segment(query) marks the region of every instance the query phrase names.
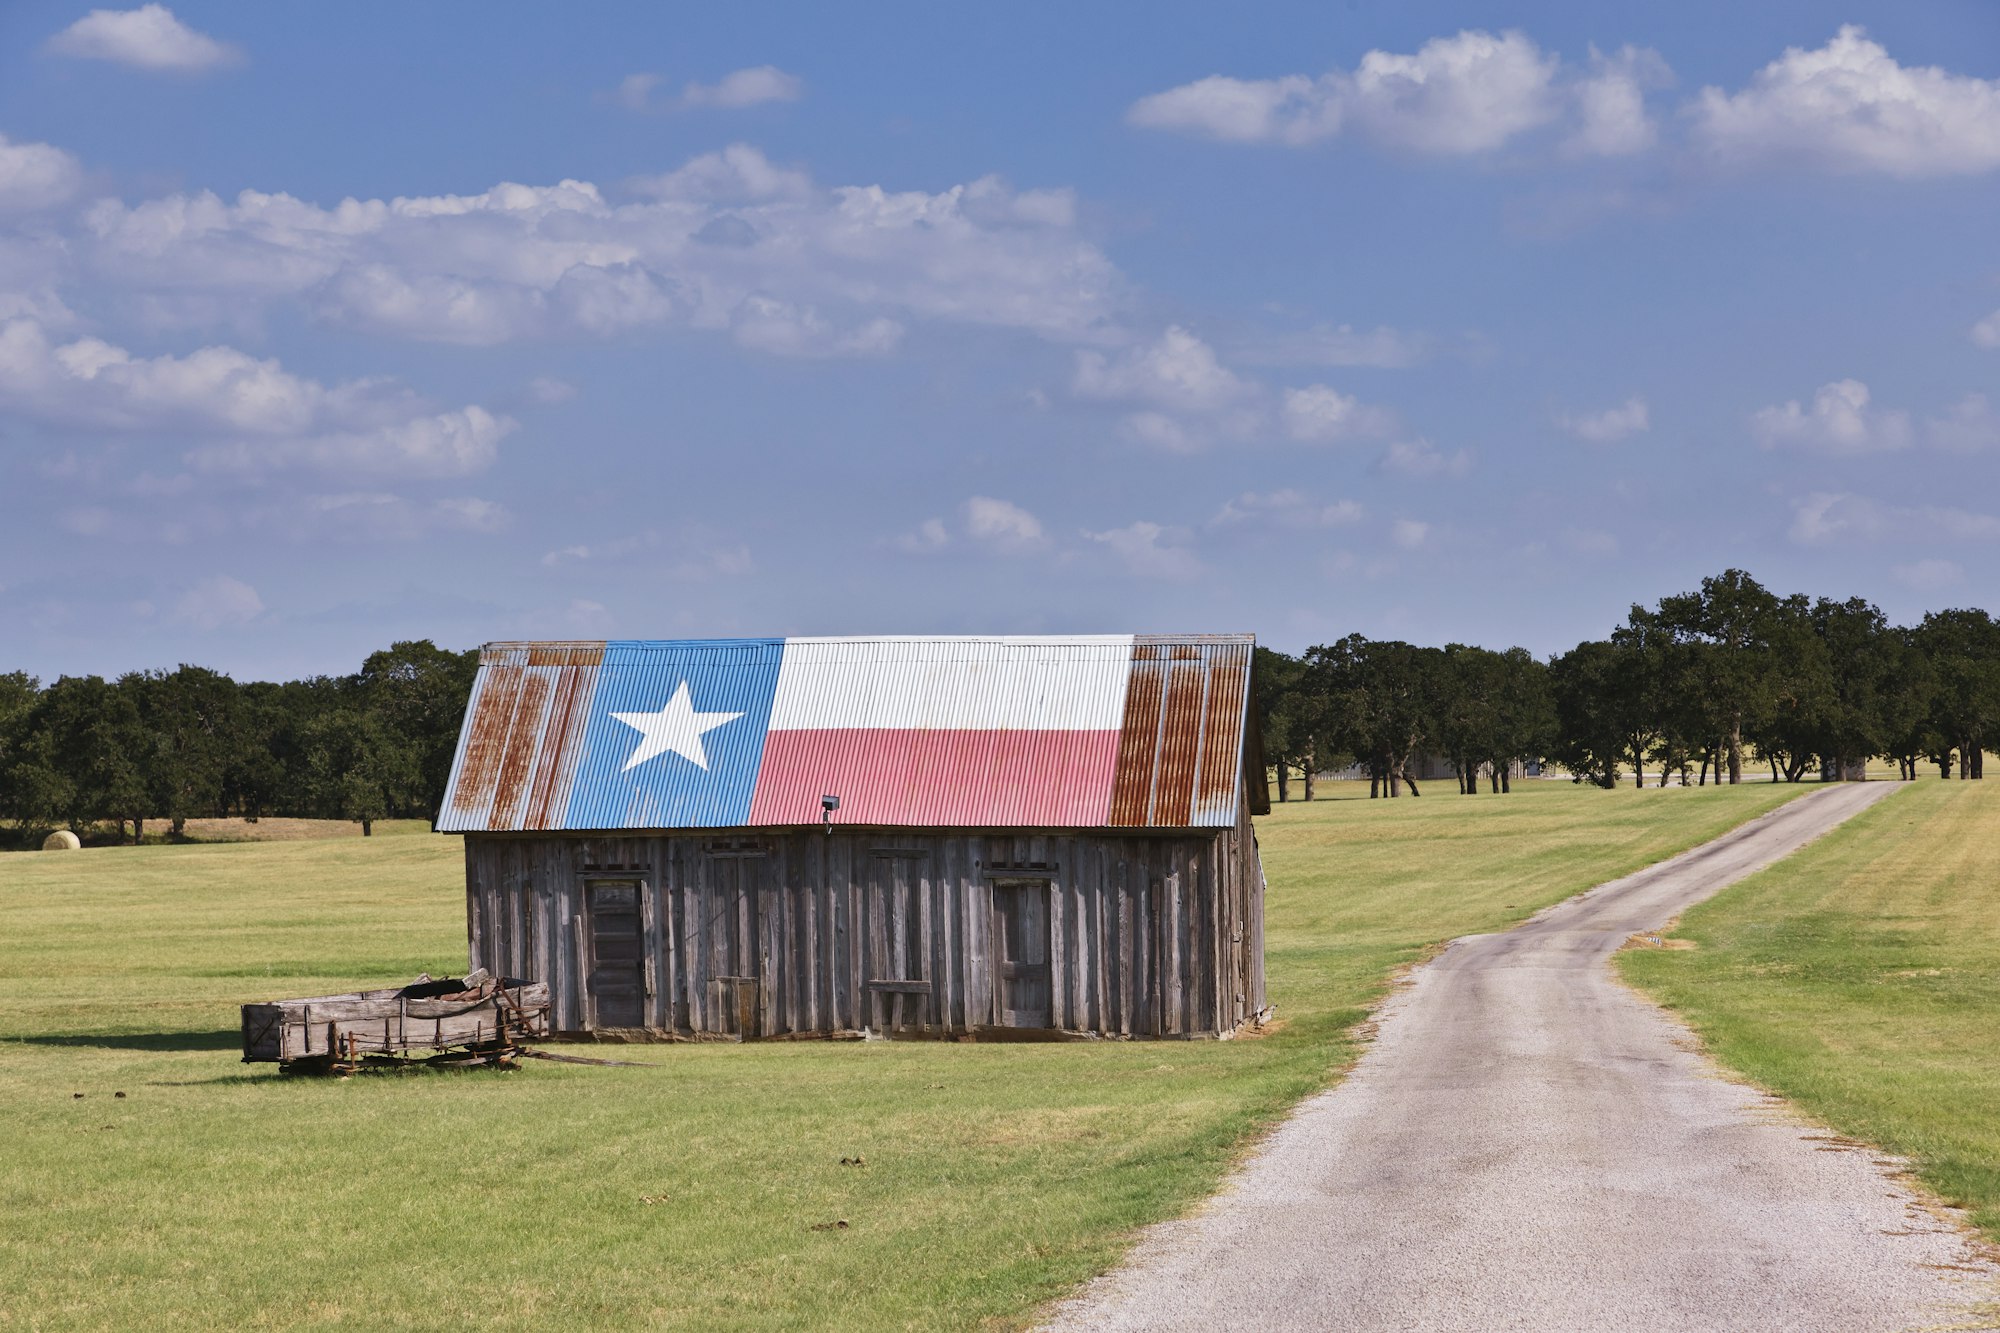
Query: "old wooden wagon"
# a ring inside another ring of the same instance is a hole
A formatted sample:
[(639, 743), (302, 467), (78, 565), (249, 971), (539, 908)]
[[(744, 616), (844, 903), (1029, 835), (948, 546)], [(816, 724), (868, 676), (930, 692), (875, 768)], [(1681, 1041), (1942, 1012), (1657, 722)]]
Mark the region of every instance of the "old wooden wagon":
[(244, 1062), (275, 1062), (289, 1069), (350, 1071), (375, 1058), (406, 1059), (421, 1051), (454, 1063), (509, 1062), (522, 1043), (548, 1035), (549, 989), (545, 983), (493, 977), (480, 970), (465, 978), (434, 981), (425, 975), (409, 986), (243, 1005), (241, 1011)]
[(903, 1037), (1223, 1037), (1264, 1016), (1263, 881), (1251, 816), (1267, 809), (1251, 696), (1252, 639), (1248, 636), (802, 639), (492, 644), (484, 648), (438, 828), (464, 834), (472, 964), (548, 983), (557, 1031), (665, 1038), (766, 1038), (859, 1033)]

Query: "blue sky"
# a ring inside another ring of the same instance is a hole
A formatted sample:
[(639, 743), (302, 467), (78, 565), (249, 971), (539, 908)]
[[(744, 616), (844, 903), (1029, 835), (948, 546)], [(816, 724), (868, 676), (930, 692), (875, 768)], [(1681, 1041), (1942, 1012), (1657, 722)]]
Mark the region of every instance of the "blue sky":
[(2000, 598), (2000, 11), (1984, 3), (1801, 5), (1014, 6), (969, 16), (931, 5), (828, 7), (151, 5), (124, 11), (14, 0), (0, 18), (0, 665), (53, 675), (196, 662), (248, 677), (345, 670), (391, 638), (658, 637), (785, 633), (1247, 631), (1288, 650), (1351, 632), (1557, 651), (1730, 564), (1782, 590), (1871, 597), (1897, 618)]

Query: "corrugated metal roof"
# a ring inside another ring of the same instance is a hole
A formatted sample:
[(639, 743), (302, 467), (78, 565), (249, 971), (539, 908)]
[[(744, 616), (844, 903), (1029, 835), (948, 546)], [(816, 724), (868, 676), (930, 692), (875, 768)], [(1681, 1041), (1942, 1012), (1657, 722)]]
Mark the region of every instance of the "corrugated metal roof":
[(842, 637), (838, 638), (490, 644), (483, 651), (438, 828), (444, 831), (605, 830), (801, 825), (819, 822), (821, 794), (840, 796), (839, 823), (925, 827), (1218, 827), (1236, 820), (1247, 754), (1256, 740), (1250, 721), (1251, 636)]
[(1196, 639), (1141, 635), (1134, 642), (1118, 768), (1108, 823), (1126, 826), (1214, 826), (1235, 820), (1244, 758), (1254, 639)]

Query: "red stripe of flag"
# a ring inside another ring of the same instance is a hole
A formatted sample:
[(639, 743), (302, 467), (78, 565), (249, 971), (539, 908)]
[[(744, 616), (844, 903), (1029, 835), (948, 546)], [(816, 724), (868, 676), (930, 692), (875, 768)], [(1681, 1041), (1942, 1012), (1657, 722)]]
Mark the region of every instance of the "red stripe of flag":
[(771, 730), (767, 735), (749, 819), (754, 826), (819, 823), (823, 794), (840, 797), (837, 823), (946, 826), (1098, 826), (1107, 821), (1120, 732), (1113, 730), (856, 729)]

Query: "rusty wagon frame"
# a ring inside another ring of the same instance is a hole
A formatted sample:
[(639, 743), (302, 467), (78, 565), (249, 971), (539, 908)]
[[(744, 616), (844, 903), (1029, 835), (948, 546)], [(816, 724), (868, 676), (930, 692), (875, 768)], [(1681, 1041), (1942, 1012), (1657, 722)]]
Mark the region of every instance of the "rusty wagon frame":
[(550, 1005), (548, 984), (497, 978), (436, 982), (424, 978), (409, 986), (242, 1005), (241, 1014), (244, 1063), (277, 1063), (284, 1072), (352, 1073), (364, 1067), (415, 1063), (418, 1051), (432, 1052), (425, 1063), (464, 1065), (516, 1063), (523, 1043), (548, 1036)]

